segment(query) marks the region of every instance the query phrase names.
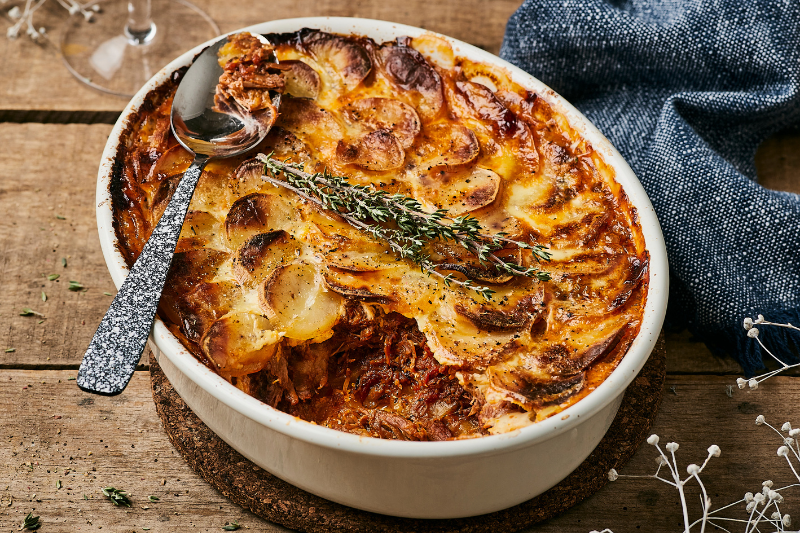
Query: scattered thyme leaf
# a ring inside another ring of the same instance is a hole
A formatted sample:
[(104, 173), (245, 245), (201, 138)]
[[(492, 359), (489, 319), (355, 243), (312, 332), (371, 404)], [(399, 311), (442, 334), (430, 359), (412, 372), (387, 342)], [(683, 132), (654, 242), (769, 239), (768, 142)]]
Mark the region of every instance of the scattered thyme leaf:
[(58, 274), (51, 274), (47, 276), (48, 281), (53, 281), (59, 278), (61, 276)]
[(21, 314), (20, 312), (20, 316), (38, 316), (44, 318), (45, 318), (43, 314), (36, 312), (29, 308), (23, 308)]
[(41, 324), (45, 321), (44, 320), (40, 320), (36, 323)]
[(111, 293), (107, 292), (103, 292), (104, 295), (111, 296), (115, 296)]
[(60, 489), (62, 485), (61, 482), (60, 478), (58, 481), (57, 479), (56, 488), (59, 489)]
[(68, 381), (71, 380), (76, 380), (76, 377), (68, 377), (67, 379)]
[[(83, 499), (86, 500), (88, 500), (88, 498), (86, 494), (84, 492), (83, 497)], [(70, 379), (75, 379), (73, 378), (67, 378)]]
[(25, 518), (23, 522), (22, 527), (18, 530), (35, 530), (41, 527), (40, 518), (39, 516), (33, 516), (31, 511)]
[(675, 387), (674, 385), (670, 387), (670, 392), (677, 396), (678, 395), (676, 385)]
[(16, 351), (15, 348), (7, 348), (6, 350), (5, 348), (5, 353), (11, 353)]
[(67, 258), (63, 257), (65, 258), (61, 258), (61, 262), (63, 267), (66, 268), (67, 266)]
[(62, 215), (56, 215), (56, 218), (60, 220), (67, 220), (65, 219), (67, 218)]
[(84, 289), (84, 286), (79, 282), (74, 280), (70, 280), (69, 283), (68, 290), (73, 291), (73, 292), (80, 291)]
[(127, 507), (131, 507), (131, 500), (127, 496), (127, 492), (123, 490), (117, 489), (113, 487), (107, 487), (102, 489), (102, 493), (111, 500), (112, 503), (116, 506), (123, 505)]
[(148, 498), (150, 502), (155, 502), (159, 501), (159, 498), (155, 496), (150, 495)]
[(226, 524), (222, 529), (226, 531), (232, 531), (239, 530), (241, 527), (237, 520), (235, 520), (229, 524)]
[(41, 293), (41, 298), (43, 302), (46, 302), (47, 300), (47, 296), (45, 292), (43, 290)]

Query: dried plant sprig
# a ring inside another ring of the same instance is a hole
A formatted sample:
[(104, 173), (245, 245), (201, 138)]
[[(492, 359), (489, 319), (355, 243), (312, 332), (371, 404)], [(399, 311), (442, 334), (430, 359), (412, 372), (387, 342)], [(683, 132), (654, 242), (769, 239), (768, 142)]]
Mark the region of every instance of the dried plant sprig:
[(327, 173), (308, 173), (301, 170), (301, 165), (282, 162), (269, 155), (259, 154), (256, 159), (265, 164), (263, 178), (274, 185), (286, 188), (320, 207), (335, 212), (353, 226), (388, 244), (401, 258), (412, 260), (423, 272), (441, 277), (446, 285), (456, 284), (478, 293), (490, 300), (495, 291), (485, 286), (476, 285), (470, 279), (460, 280), (451, 274), (445, 275), (437, 271), (438, 266), (425, 251), (426, 244), (433, 240), (452, 241), (476, 256), (483, 265), (490, 265), (500, 272), (547, 281), (551, 277), (536, 266), (524, 266), (497, 256), (495, 252), (510, 244), (520, 249), (528, 249), (537, 263), (551, 258), (543, 245), (526, 243), (507, 238), (507, 234), (502, 232), (492, 235), (484, 233), (479, 221), (472, 216), (448, 217), (445, 209), (427, 212), (418, 200), (398, 194), (389, 194), (370, 185), (350, 184), (347, 178)]
[(759, 314), (755, 320), (749, 317), (743, 319), (743, 327), (747, 332), (748, 337), (757, 341), (763, 350), (779, 364), (779, 368), (749, 379), (737, 378), (737, 386), (742, 390), (746, 386), (753, 390), (757, 389), (760, 383), (782, 372), (795, 368), (800, 367), (800, 363), (793, 364), (789, 364), (785, 362), (778, 357), (764, 345), (759, 336), (760, 332), (757, 326), (772, 326), (785, 328), (800, 332), (800, 328), (795, 326), (790, 323), (775, 323), (766, 321), (763, 315)]
[[(656, 447), (659, 453), (656, 458), (657, 468), (654, 475), (620, 475), (614, 468), (608, 472), (610, 482), (622, 478), (650, 478), (657, 479), (677, 489), (680, 496), (685, 527), (684, 533), (699, 525), (701, 533), (710, 525), (730, 533), (729, 529), (723, 527), (722, 522), (745, 523), (744, 533), (754, 533), (760, 531), (759, 526), (763, 527), (769, 524), (773, 531), (784, 532), (791, 526), (791, 515), (781, 512), (780, 505), (785, 501), (781, 491), (800, 486), (800, 476), (792, 461), (792, 455), (800, 464), (800, 446), (796, 437), (800, 436), (800, 429), (794, 429), (789, 422), (784, 423), (779, 430), (768, 423), (763, 415), (756, 417), (756, 425), (765, 425), (779, 435), (783, 443), (777, 450), (778, 456), (785, 457), (798, 483), (775, 489), (772, 480), (763, 481), (760, 491), (745, 493), (742, 499), (711, 511), (711, 502), (700, 475), (712, 457), (719, 457), (721, 453), (719, 446), (713, 445), (708, 448), (708, 455), (702, 465), (690, 464), (687, 468), (688, 477), (680, 479), (675, 453), (679, 447), (677, 443), (671, 442), (665, 446), (670, 457), (658, 446), (659, 437), (653, 434), (647, 439), (647, 443)], [(701, 503), (703, 512), (701, 517), (690, 522), (683, 489), (684, 485), (691, 480), (697, 481), (702, 493)], [(740, 504), (745, 504), (746, 519), (721, 516), (720, 513)], [(672, 480), (659, 476), (660, 471), (665, 465), (669, 470)], [(609, 528), (599, 532), (595, 530), (590, 533), (613, 533)]]
[[(47, 1), (45, 0), (26, 0), (22, 8), (18, 6), (13, 6), (5, 13), (13, 23), (7, 30), (6, 35), (8, 39), (15, 39), (19, 37), (21, 31), (25, 30), (25, 34), (29, 36), (33, 41), (42, 42), (49, 42), (48, 34), (44, 27), (36, 28), (33, 21), (33, 16), (38, 9)], [(68, 11), (71, 16), (79, 13), (89, 22), (93, 21), (94, 13), (100, 12), (100, 6), (95, 4), (90, 7), (85, 7), (75, 0), (57, 0), (58, 4)], [(5, 4), (7, 0), (0, 0), (0, 4)]]

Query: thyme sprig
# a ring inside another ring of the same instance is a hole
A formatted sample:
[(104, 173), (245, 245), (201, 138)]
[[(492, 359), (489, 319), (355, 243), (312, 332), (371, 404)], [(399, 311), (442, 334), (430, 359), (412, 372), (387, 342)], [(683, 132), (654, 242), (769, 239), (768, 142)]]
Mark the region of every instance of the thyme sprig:
[(335, 212), (353, 226), (386, 243), (399, 257), (413, 261), (424, 272), (441, 278), (447, 287), (453, 284), (475, 291), (485, 299), (491, 299), (495, 291), (488, 287), (475, 284), (472, 280), (455, 278), (453, 274), (443, 274), (437, 270), (440, 266), (433, 262), (425, 250), (426, 244), (433, 240), (452, 241), (476, 256), (483, 266), (491, 265), (500, 272), (547, 281), (551, 276), (534, 265), (527, 267), (500, 257), (494, 253), (508, 245), (530, 250), (537, 262), (551, 259), (544, 246), (508, 239), (506, 233), (486, 234), (476, 218), (469, 216), (449, 217), (445, 208), (428, 213), (417, 199), (397, 194), (389, 194), (370, 185), (351, 184), (346, 178), (325, 172), (312, 174), (303, 171), (300, 165), (276, 160), (270, 155), (259, 154), (256, 159), (264, 164), (263, 179), (277, 186), (291, 190), (306, 200), (326, 209)]

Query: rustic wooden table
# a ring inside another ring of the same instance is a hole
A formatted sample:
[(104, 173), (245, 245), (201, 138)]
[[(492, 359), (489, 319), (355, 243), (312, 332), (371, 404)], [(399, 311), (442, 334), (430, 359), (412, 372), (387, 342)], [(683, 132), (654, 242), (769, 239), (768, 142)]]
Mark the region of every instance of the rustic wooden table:
[[(150, 394), (147, 355), (125, 393), (111, 399), (83, 394), (73, 382), (80, 359), (115, 290), (100, 252), (94, 213), (95, 176), (103, 145), (126, 101), (94, 92), (70, 77), (53, 48), (37, 45), (25, 37), (12, 41), (0, 37), (0, 282), (0, 531), (17, 531), (29, 510), (42, 517), (42, 531), (218, 531), (232, 519), (254, 531), (284, 531), (229, 502), (197, 476), (174, 451), (160, 425)], [(687, 332), (668, 332), (668, 378), (654, 430), (664, 438), (681, 442), (681, 465), (702, 461), (710, 444), (722, 447), (722, 457), (713, 461), (703, 477), (717, 506), (739, 499), (745, 491), (757, 491), (765, 478), (784, 485), (795, 481), (785, 462), (774, 453), (780, 443), (768, 430), (753, 423), (758, 413), (779, 424), (797, 416), (797, 377), (776, 377), (756, 391), (726, 391), (740, 373), (733, 362), (716, 358)], [(267, 19), (315, 15), (353, 16), (388, 20), (429, 28), (498, 53), (507, 18), (520, 5), (520, 0), (403, 0), (237, 0), (222, 2), (198, 0), (224, 32)], [(529, 530), (544, 532), (586, 532), (607, 527), (616, 531), (678, 531), (683, 528), (676, 491), (654, 480), (620, 480), (553, 520)], [(757, 157), (759, 180), (769, 188), (800, 192), (800, 135), (782, 133), (763, 143)], [(53, 1), (37, 12), (37, 25), (46, 25), (55, 40), (66, 13)], [(654, 452), (646, 444), (622, 471), (629, 473), (652, 473)], [(130, 491), (135, 505), (129, 509), (113, 507), (99, 491), (109, 485)], [(787, 492), (786, 512), (800, 513), (800, 496)], [(70, 293), (67, 280), (79, 280), (89, 290)], [(19, 316), (26, 306), (47, 317)], [(696, 516), (700, 505), (694, 492), (689, 500)]]

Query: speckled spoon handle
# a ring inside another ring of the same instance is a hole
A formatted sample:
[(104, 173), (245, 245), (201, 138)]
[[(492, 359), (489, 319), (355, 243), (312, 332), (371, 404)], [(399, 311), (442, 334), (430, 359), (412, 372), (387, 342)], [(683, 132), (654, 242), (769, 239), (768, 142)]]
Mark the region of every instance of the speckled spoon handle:
[(101, 322), (85, 354), (77, 376), (77, 385), (84, 391), (113, 396), (123, 391), (130, 380), (145, 347), (183, 223), (201, 172), (209, 160), (207, 156), (198, 155), (182, 178), (160, 220)]

